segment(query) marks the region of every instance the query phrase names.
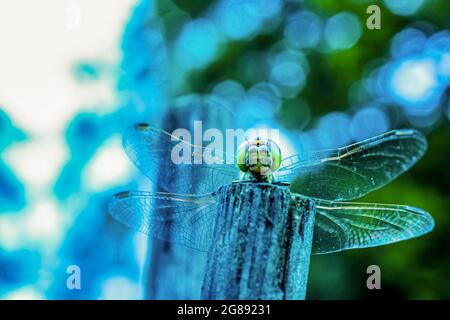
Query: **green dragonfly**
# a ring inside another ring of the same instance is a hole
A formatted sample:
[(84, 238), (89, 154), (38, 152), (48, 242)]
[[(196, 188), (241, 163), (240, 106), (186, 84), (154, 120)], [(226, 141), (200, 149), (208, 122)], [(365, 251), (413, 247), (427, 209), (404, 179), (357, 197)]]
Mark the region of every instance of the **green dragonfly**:
[[(387, 184), (414, 165), (423, 155), (427, 147), (426, 138), (419, 132), (412, 129), (394, 130), (341, 148), (301, 154), (282, 159), (280, 149), (274, 141), (257, 138), (243, 143), (237, 151), (237, 163), (213, 162), (195, 163), (194, 159), (204, 148), (190, 144), (164, 131), (145, 124), (138, 124), (129, 127), (124, 134), (123, 143), (127, 155), (143, 173), (161, 188), (164, 192), (127, 191), (116, 194), (109, 203), (110, 214), (119, 222), (145, 234), (202, 251), (207, 251), (212, 241), (216, 211), (216, 191), (222, 186), (243, 179), (282, 184), (289, 184), (290, 191), (310, 198), (315, 202), (317, 211), (315, 220), (312, 253), (321, 254), (349, 249), (379, 246), (419, 236), (431, 231), (434, 226), (434, 220), (428, 213), (418, 208), (403, 205), (345, 202), (360, 197)], [(171, 150), (181, 143), (191, 151), (192, 162), (174, 165), (170, 157)], [(173, 193), (181, 189), (183, 193)]]

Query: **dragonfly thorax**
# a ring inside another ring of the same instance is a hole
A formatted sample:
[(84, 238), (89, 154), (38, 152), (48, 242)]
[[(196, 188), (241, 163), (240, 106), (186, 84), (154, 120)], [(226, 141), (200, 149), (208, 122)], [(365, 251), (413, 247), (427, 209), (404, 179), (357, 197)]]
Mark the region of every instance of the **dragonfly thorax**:
[(259, 181), (272, 181), (272, 174), (280, 167), (281, 161), (281, 151), (278, 145), (274, 141), (257, 138), (254, 140), (247, 140), (239, 146), (237, 156), (238, 166), (241, 171)]

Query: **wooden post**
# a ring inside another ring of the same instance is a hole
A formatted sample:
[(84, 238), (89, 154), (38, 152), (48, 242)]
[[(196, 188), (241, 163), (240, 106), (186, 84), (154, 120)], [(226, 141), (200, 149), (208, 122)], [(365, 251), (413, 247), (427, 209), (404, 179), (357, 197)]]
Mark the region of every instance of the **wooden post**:
[[(206, 253), (168, 242), (152, 238), (147, 277), (146, 293), (145, 297), (149, 299), (199, 299), (206, 261)], [(188, 128), (192, 134), (194, 130), (194, 121), (202, 121), (203, 130), (214, 128), (221, 129), (224, 133), (226, 128), (233, 127), (233, 115), (219, 105), (212, 104), (207, 98), (194, 98), (184, 97), (178, 102), (174, 101), (174, 106), (168, 111), (163, 120), (163, 128), (169, 132), (179, 128)], [(171, 192), (178, 193), (188, 193), (197, 194), (197, 186), (204, 182), (191, 178), (192, 189), (188, 190), (175, 187)], [(167, 172), (160, 170), (158, 180), (165, 180)], [(171, 149), (161, 150), (164, 157), (170, 155)], [(161, 188), (160, 191), (168, 191)], [(176, 166), (172, 162), (170, 165)]]
[(202, 290), (202, 299), (304, 299), (305, 297), (310, 258), (315, 214), (315, 206), (313, 201), (305, 197), (290, 193), (287, 187), (268, 183), (238, 182), (221, 187), (216, 195), (218, 203), (213, 242), (209, 250)]
[[(206, 254), (180, 245), (175, 245), (168, 241), (151, 238), (151, 249), (149, 253), (149, 267), (147, 271), (146, 291), (145, 298), (150, 299), (172, 299), (176, 300), (193, 299), (198, 299), (200, 295), (204, 268), (206, 261)], [(192, 106), (172, 108), (166, 113), (163, 119), (163, 128), (169, 132), (179, 128), (186, 128), (192, 131), (193, 119), (205, 119), (206, 107), (202, 105)], [(165, 170), (158, 171), (158, 181), (167, 179)], [(187, 191), (179, 188), (175, 184), (175, 188), (169, 191), (176, 193), (186, 193)], [(170, 155), (171, 149), (162, 149), (162, 156)], [(189, 191), (195, 194), (195, 185), (201, 181), (195, 181), (191, 180), (194, 189)], [(177, 166), (169, 161), (168, 165)], [(162, 188), (157, 191), (167, 191)]]

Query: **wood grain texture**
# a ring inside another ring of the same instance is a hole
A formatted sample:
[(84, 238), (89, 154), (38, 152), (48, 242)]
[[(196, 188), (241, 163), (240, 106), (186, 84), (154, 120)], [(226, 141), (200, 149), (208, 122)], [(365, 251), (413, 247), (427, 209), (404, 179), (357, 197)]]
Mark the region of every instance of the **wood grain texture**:
[(312, 200), (290, 192), (287, 187), (264, 183), (238, 182), (220, 188), (217, 194), (218, 203), (213, 242), (209, 250), (202, 290), (202, 299), (304, 299), (305, 296), (310, 258), (315, 214), (315, 206)]

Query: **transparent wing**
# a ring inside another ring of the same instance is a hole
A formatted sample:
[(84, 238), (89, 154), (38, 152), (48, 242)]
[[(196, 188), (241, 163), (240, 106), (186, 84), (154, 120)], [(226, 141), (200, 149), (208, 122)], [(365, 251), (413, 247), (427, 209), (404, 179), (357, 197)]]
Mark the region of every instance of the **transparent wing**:
[(382, 204), (333, 202), (319, 200), (316, 204), (317, 211), (314, 230), (313, 247), (312, 252), (315, 254), (321, 254), (349, 249), (370, 247), (388, 244), (399, 241), (408, 239), (422, 235), (432, 230), (434, 226), (434, 220), (428, 213), (420, 209), (407, 206)]
[(210, 195), (193, 196), (189, 195), (181, 195), (166, 193), (132, 192), (127, 191), (116, 194), (111, 200), (109, 204), (109, 212), (115, 220), (135, 230), (154, 237), (174, 243), (179, 244), (202, 251), (207, 251), (208, 246), (211, 242), (215, 218), (215, 203), (214, 196)]
[[(124, 148), (128, 156), (139, 169), (144, 174), (165, 190), (170, 192), (193, 193), (203, 194), (215, 192), (221, 186), (239, 178), (239, 170), (235, 165), (234, 158), (227, 157), (226, 153), (217, 150), (213, 150), (192, 145), (162, 130), (154, 128), (146, 124), (138, 124), (129, 127), (124, 134), (123, 141)], [(190, 159), (179, 164), (175, 164), (171, 158), (174, 148), (178, 150), (182, 149), (192, 151), (188, 154), (184, 154), (185, 159)], [(157, 172), (163, 173), (156, 182)], [(195, 190), (192, 189), (195, 184)]]
[(420, 132), (410, 129), (395, 130), (339, 149), (318, 151), (301, 155), (294, 155), (283, 160), (281, 167), (275, 176), (277, 181), (290, 182), (292, 191), (315, 198), (330, 200), (349, 200), (361, 197), (371, 191), (379, 188), (391, 181), (414, 165), (423, 155), (427, 147), (426, 139)]

